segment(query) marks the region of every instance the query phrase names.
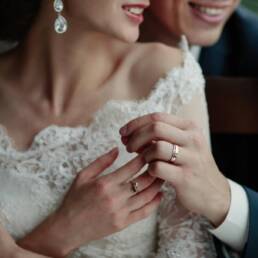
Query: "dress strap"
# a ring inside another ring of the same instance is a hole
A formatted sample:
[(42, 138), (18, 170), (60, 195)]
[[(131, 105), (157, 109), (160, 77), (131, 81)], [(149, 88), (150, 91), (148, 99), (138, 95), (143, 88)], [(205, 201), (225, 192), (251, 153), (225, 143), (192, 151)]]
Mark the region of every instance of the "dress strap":
[(180, 49), (181, 49), (186, 52), (189, 52), (190, 50), (189, 44), (187, 39), (185, 35), (183, 35), (182, 34), (181, 39), (179, 43), (179, 45)]

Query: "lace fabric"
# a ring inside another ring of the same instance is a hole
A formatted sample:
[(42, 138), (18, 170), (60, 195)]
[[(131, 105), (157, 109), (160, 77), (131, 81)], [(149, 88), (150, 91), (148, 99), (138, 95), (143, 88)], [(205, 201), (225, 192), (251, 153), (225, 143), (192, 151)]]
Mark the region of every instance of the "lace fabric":
[[(59, 206), (65, 194), (79, 171), (89, 164), (102, 154), (117, 145), (121, 151), (118, 160), (104, 173), (110, 173), (118, 168), (133, 158), (134, 154), (128, 154), (120, 141), (119, 131), (120, 127), (132, 119), (152, 112), (171, 112), (175, 114), (195, 96), (200, 95), (204, 90), (204, 80), (200, 69), (189, 52), (185, 50), (183, 66), (173, 69), (157, 82), (152, 92), (147, 98), (140, 101), (110, 101), (94, 115), (94, 121), (87, 127), (69, 128), (52, 125), (37, 134), (30, 148), (23, 152), (16, 149), (4, 129), (0, 128), (0, 222), (16, 240), (22, 238), (38, 225)], [(69, 258), (149, 258), (181, 257), (186, 258), (212, 258), (216, 256), (212, 240), (207, 229), (207, 223), (204, 219), (186, 211), (176, 203), (176, 196), (172, 186), (166, 184), (164, 188), (164, 198), (158, 211), (148, 218), (133, 225), (122, 231), (97, 241), (91, 242), (72, 253)]]

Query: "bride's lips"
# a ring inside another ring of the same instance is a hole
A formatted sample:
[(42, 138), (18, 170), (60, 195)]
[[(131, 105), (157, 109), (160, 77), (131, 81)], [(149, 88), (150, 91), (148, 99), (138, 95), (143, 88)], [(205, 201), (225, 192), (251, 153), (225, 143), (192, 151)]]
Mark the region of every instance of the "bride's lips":
[(138, 25), (142, 23), (144, 20), (144, 15), (143, 17), (144, 10), (150, 5), (144, 4), (124, 4), (122, 7), (122, 8), (126, 15), (130, 20)]
[(189, 5), (191, 10), (195, 16), (196, 16), (203, 21), (209, 24), (218, 24), (224, 21), (226, 18), (228, 14), (228, 8), (232, 6), (232, 0), (216, 1), (217, 2), (212, 1), (208, 1), (196, 0), (198, 1), (192, 0), (194, 1), (189, 1)]

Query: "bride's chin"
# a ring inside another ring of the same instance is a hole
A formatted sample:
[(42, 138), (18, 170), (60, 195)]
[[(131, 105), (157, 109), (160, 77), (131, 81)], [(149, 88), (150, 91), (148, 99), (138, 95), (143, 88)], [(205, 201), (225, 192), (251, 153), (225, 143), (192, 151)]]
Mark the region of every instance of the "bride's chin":
[(125, 30), (124, 29), (124, 33), (120, 35), (119, 39), (128, 43), (133, 43), (137, 42), (138, 39), (140, 34), (139, 29), (137, 30), (132, 30), (131, 33), (128, 29), (127, 31)]

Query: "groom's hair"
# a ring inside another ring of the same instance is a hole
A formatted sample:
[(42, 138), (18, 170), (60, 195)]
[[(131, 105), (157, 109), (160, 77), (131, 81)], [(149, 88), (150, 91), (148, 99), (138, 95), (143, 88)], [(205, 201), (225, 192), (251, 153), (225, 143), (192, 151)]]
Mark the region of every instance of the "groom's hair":
[(40, 8), (41, 0), (0, 0), (0, 40), (11, 41), (21, 41), (25, 37), (31, 26)]

